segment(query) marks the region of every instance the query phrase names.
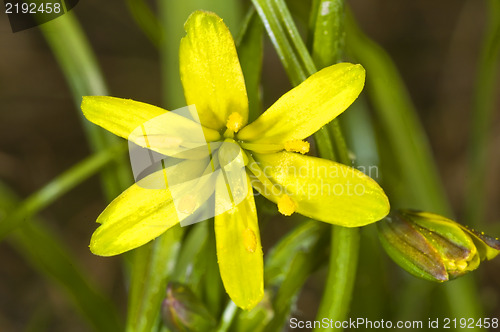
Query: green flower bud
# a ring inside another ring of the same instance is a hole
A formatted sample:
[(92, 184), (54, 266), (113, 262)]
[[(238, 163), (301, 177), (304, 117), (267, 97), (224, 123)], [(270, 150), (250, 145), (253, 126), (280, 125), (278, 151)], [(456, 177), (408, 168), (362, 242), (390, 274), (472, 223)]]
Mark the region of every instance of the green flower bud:
[(167, 294), (162, 306), (162, 316), (164, 324), (173, 332), (203, 332), (215, 330), (216, 320), (212, 317), (210, 313), (191, 290), (182, 284), (175, 282), (170, 282), (167, 287)]
[(433, 281), (442, 282), (458, 277), (476, 269), (482, 260), (494, 258), (500, 251), (500, 241), (469, 229), (445, 217), (432, 213), (409, 210), (398, 210), (390, 214), (383, 220), (377, 223), (380, 239), (384, 248), (390, 257), (399, 265), (407, 271), (417, 277)]

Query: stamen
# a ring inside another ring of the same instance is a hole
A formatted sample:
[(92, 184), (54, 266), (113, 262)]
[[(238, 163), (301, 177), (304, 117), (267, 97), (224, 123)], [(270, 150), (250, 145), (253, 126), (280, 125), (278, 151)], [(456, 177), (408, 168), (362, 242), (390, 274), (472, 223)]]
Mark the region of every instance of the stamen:
[(279, 212), (285, 216), (289, 216), (293, 214), (296, 210), (296, 206), (292, 199), (287, 195), (285, 194), (279, 198), (277, 203)]
[(227, 128), (231, 130), (235, 133), (237, 132), (242, 128), (243, 124), (243, 118), (239, 113), (235, 112), (234, 112), (229, 115), (226, 125)]
[(301, 140), (295, 139), (293, 140), (287, 141), (284, 143), (284, 147), (286, 151), (293, 152), (297, 152), (303, 154), (305, 154), (309, 152), (310, 146), (309, 142)]

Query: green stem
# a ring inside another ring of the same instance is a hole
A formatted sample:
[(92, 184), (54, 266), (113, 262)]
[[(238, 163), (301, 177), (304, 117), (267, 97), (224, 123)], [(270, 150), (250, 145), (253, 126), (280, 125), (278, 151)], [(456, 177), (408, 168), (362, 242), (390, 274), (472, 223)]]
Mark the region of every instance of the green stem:
[(111, 162), (122, 156), (126, 150), (126, 145), (120, 144), (116, 146), (104, 150), (99, 153), (95, 154), (80, 162), (51, 181), (42, 188), (25, 199), (15, 211), (13, 211), (9, 218), (0, 223), (0, 239), (2, 239), (6, 234), (22, 224), (26, 220), (40, 211), (55, 201), (69, 191), (93, 175)]
[(465, 203), (466, 209), (466, 221), (471, 226), (476, 226), (484, 220), (486, 204), (486, 181), (489, 141), (491, 136), (491, 126), (495, 109), (497, 72), (500, 52), (500, 1), (496, 0), (490, 0), (488, 7), (489, 21), (481, 52), (475, 88), (472, 116), (472, 129), (468, 147), (469, 153), (468, 174), (466, 178), (468, 179)]

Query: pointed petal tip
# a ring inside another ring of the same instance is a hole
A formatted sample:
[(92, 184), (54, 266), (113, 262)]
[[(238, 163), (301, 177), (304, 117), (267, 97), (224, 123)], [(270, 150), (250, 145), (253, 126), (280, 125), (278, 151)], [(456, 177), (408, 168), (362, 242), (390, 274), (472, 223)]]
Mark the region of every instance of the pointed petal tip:
[(223, 19), (214, 13), (203, 11), (194, 11), (183, 26), (187, 34), (182, 38), (179, 51), (180, 75), (187, 103), (196, 105), (200, 120), (203, 125), (212, 129), (221, 130), (225, 127), (229, 115), (237, 109), (243, 119), (242, 124), (246, 124), (248, 117), (248, 99), (244, 80), (233, 38)]

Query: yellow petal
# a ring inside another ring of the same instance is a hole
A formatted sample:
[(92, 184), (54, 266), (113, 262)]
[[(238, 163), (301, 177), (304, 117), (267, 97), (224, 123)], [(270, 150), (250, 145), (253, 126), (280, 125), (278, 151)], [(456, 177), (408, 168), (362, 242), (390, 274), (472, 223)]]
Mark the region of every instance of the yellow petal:
[(180, 72), (186, 100), (189, 105), (194, 104), (197, 109), (201, 123), (205, 126), (219, 131), (224, 128), (231, 113), (236, 112), (240, 114), (242, 118), (241, 126), (247, 124), (248, 114), (248, 101), (244, 79), (236, 51), (235, 45), (231, 34), (221, 18), (213, 13), (197, 11), (190, 16), (185, 24), (186, 36), (181, 40), (180, 51)]
[(384, 192), (375, 181), (358, 170), (332, 161), (288, 152), (269, 154), (254, 154), (258, 167), (249, 164), (249, 169), (260, 177), (265, 174), (275, 187), (264, 186), (256, 177), (252, 175), (252, 185), (267, 198), (276, 203), (283, 203), (284, 199), (293, 203), (294, 210), (299, 213), (308, 217), (333, 224), (349, 227), (359, 227), (380, 220), (389, 212), (389, 202)]
[(178, 217), (169, 189), (145, 189), (137, 184), (134, 184), (111, 202), (98, 218), (97, 222), (102, 224), (94, 233), (91, 239), (90, 248), (94, 254), (102, 256), (110, 256), (119, 254), (138, 247), (154, 239), (171, 227), (179, 223)]
[[(142, 133), (140, 126), (148, 122), (147, 128), (147, 135), (155, 136), (158, 141), (158, 134), (169, 134), (169, 130), (177, 126), (172, 125), (166, 126), (174, 116), (177, 120), (176, 123), (184, 127), (190, 122), (193, 122), (174, 114), (170, 117), (160, 117), (158, 121), (151, 120), (165, 114), (167, 111), (161, 108), (148, 104), (132, 100), (106, 96), (84, 96), (82, 102), (81, 106), (83, 113), (88, 120), (121, 137), (127, 139), (134, 131), (138, 131)], [(220, 135), (215, 131), (201, 126), (207, 142), (219, 140)], [(175, 137), (164, 137), (162, 139), (162, 144), (173, 144), (177, 141)], [(139, 145), (146, 146), (146, 141), (141, 144), (138, 142)], [(154, 145), (161, 145), (157, 143)]]
[[(263, 297), (263, 256), (253, 191), (249, 182), (247, 198), (231, 209), (215, 217), (215, 224), (216, 245), (219, 268), (224, 287), (232, 300), (238, 307), (249, 310), (259, 303)], [(216, 196), (216, 201), (221, 200), (227, 204), (227, 191), (224, 179), (221, 175), (217, 183)]]
[(314, 74), (302, 83), (284, 95), (256, 120), (239, 131), (237, 138), (246, 142), (259, 143), (279, 144), (289, 141), (305, 139), (343, 112), (357, 98), (364, 86), (365, 72), (362, 66), (345, 63), (341, 63), (326, 68)]

